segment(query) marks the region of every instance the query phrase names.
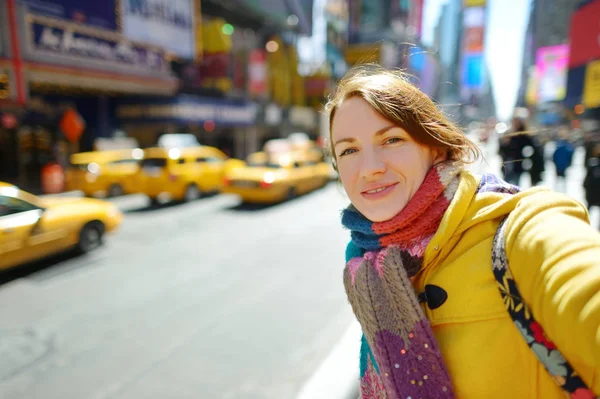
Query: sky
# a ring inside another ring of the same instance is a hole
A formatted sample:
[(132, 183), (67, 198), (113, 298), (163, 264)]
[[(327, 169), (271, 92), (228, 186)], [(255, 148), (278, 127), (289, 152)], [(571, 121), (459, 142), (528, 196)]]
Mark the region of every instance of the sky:
[[(520, 83), (524, 38), (531, 4), (531, 0), (488, 0), (487, 4), (488, 10), (488, 18), (486, 26), (485, 51), (485, 59), (488, 66), (496, 104), (496, 111), (499, 120), (507, 120), (511, 118), (516, 101)], [(432, 43), (435, 28), (440, 14), (441, 8), (448, 0), (425, 0), (423, 18), (423, 27), (422, 40), (424, 44), (428, 45)]]

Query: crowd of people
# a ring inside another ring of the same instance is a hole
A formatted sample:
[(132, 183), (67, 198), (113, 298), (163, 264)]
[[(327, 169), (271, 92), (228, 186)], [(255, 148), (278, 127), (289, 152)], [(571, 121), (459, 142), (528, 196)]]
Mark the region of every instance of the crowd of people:
[[(505, 181), (518, 186), (523, 173), (529, 173), (531, 180), (531, 186), (537, 186), (542, 182), (545, 171), (546, 157), (543, 139), (533, 130), (528, 129), (526, 117), (516, 115), (513, 119), (511, 129), (500, 137), (499, 154), (502, 159), (502, 171)], [(581, 144), (585, 149), (585, 160), (586, 176), (583, 183), (587, 208), (600, 207), (600, 130), (593, 130), (586, 132), (581, 143), (573, 138), (570, 128), (563, 125), (553, 131), (549, 138), (554, 141), (554, 150), (550, 159), (555, 166), (556, 180), (555, 190), (566, 192), (567, 184), (567, 171), (573, 164), (573, 157), (576, 147)]]

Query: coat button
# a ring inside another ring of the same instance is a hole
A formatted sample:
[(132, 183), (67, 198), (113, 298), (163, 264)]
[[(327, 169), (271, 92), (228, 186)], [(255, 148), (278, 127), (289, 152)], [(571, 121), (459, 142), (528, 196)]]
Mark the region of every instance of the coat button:
[(438, 251), (439, 250), (439, 246), (436, 245), (434, 248), (435, 251)]
[(425, 289), (422, 293), (418, 294), (418, 298), (420, 302), (426, 302), (428, 307), (433, 310), (438, 308), (442, 306), (446, 302), (448, 295), (446, 291), (442, 288), (438, 286), (434, 285), (426, 285)]

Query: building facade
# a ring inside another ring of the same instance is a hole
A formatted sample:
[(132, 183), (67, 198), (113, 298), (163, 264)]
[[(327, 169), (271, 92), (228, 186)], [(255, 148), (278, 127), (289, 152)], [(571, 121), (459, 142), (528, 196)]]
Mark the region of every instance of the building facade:
[[(225, 2), (213, 0), (107, 0), (90, 4), (77, 0), (6, 0), (0, 4), (0, 132), (0, 180), (9, 181), (35, 192), (39, 191), (41, 167), (54, 160), (66, 166), (71, 153), (96, 149), (96, 140), (125, 135), (136, 139), (142, 148), (155, 145), (159, 136), (165, 133), (194, 133), (201, 143), (218, 146), (231, 156), (242, 157), (259, 148), (266, 129), (264, 108), (272, 103), (281, 108), (286, 122), (291, 108), (305, 106), (304, 83), (298, 78), (295, 56), (295, 40), (298, 35), (310, 34), (312, 0), (238, 0)], [(68, 110), (74, 111), (82, 122), (81, 132), (75, 135), (62, 132), (60, 122)], [(279, 79), (273, 79), (274, 71), (281, 75)], [(285, 73), (280, 71), (285, 62)]]

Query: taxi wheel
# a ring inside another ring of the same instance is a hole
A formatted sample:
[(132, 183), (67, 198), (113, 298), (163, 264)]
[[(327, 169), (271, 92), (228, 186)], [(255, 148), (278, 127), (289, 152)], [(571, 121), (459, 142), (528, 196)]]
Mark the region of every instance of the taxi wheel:
[(79, 238), (79, 242), (77, 248), (80, 253), (86, 253), (102, 245), (103, 241), (104, 233), (104, 224), (98, 221), (93, 221), (95, 222), (90, 222), (85, 225), (80, 232)]
[(118, 184), (114, 184), (109, 187), (108, 194), (109, 197), (116, 197), (120, 196), (124, 194), (124, 191), (122, 187)]
[(184, 196), (184, 201), (187, 202), (195, 201), (201, 197), (201, 193), (198, 188), (196, 184), (190, 184), (186, 189)]

